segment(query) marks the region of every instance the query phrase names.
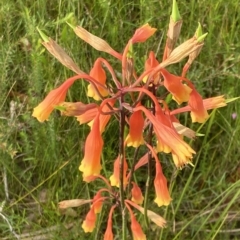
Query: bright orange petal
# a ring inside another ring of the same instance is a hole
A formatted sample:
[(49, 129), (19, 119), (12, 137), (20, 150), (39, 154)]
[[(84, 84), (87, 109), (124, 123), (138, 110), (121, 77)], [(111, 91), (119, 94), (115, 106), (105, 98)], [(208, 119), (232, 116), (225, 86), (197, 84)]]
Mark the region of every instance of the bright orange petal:
[(141, 145), (144, 144), (143, 134), (144, 120), (143, 116), (141, 111), (137, 111), (133, 113), (130, 118), (129, 121), (130, 128), (128, 136), (127, 136), (125, 141), (126, 141), (127, 146), (132, 146), (136, 148)]
[(100, 213), (102, 209), (103, 201), (104, 200), (99, 200), (102, 198), (101, 193), (99, 190), (95, 196), (94, 195), (92, 207), (94, 208), (94, 212), (96, 213)]
[(156, 199), (153, 201), (157, 203), (159, 207), (164, 205), (165, 206), (169, 205), (169, 204), (171, 201), (172, 200), (169, 194), (168, 188), (167, 185), (167, 181), (164, 175), (163, 174), (161, 166), (159, 162), (157, 160), (156, 163), (156, 174), (154, 182), (155, 189), (156, 195)]
[(116, 206), (117, 205), (115, 205), (111, 207), (109, 214), (108, 220), (107, 227), (106, 231), (104, 235), (104, 240), (113, 240), (112, 224), (112, 219), (113, 211)]
[(76, 79), (74, 78), (70, 78), (57, 88), (51, 91), (50, 92), (42, 102), (36, 107), (34, 109), (32, 116), (37, 118), (39, 120), (37, 121), (43, 122), (46, 120), (48, 120), (49, 116), (54, 109), (54, 107), (58, 105), (63, 102), (65, 101), (67, 91), (72, 84), (73, 84)]
[(136, 30), (132, 38), (131, 37), (132, 43), (143, 42), (144, 42), (150, 37), (154, 34), (157, 29), (155, 28), (153, 28), (147, 23)]
[[(120, 179), (120, 156), (118, 156), (114, 163), (114, 168), (113, 175), (111, 175), (110, 180), (110, 182), (112, 186), (116, 186), (119, 187)], [(126, 174), (128, 167), (126, 160), (125, 158), (124, 161), (124, 186), (126, 186), (127, 182), (127, 178)]]
[(186, 102), (189, 100), (190, 94), (192, 91), (192, 89), (186, 85), (182, 83), (182, 77), (176, 76), (168, 72), (167, 70), (163, 69), (162, 68), (161, 73), (164, 78), (164, 85), (169, 92), (173, 95), (173, 99), (179, 104), (183, 103), (181, 102)]
[[(159, 65), (159, 62), (157, 60), (153, 51), (152, 50), (149, 54), (149, 58), (146, 60), (145, 65), (145, 71), (146, 71), (150, 70)], [(153, 78), (154, 84), (157, 84), (159, 80), (159, 73), (156, 73)], [(149, 75), (148, 75), (143, 78), (143, 82), (146, 82), (148, 78)]]
[(208, 118), (209, 116), (206, 109), (204, 107), (203, 101), (201, 95), (194, 89), (193, 89), (190, 95), (190, 96), (188, 104), (190, 106), (191, 110), (191, 114), (192, 122), (197, 122), (201, 123), (205, 122)]
[(84, 232), (88, 233), (86, 232), (92, 232), (94, 230), (96, 221), (96, 215), (94, 211), (94, 208), (91, 208), (89, 212), (88, 212), (84, 221), (82, 225), (82, 227), (84, 231)]
[(143, 202), (144, 198), (142, 194), (141, 190), (137, 184), (133, 182), (132, 181), (133, 187), (131, 191), (132, 198), (131, 200), (136, 203), (141, 205)]
[[(100, 83), (105, 86), (106, 80), (106, 74), (103, 68), (102, 67), (101, 61), (98, 58), (95, 62), (93, 67), (91, 71), (90, 72), (90, 76), (94, 78), (94, 79)], [(96, 90), (94, 86), (90, 83), (90, 85), (88, 85), (88, 89), (87, 96), (92, 97), (97, 101), (101, 99)], [(97, 84), (96, 86), (101, 95), (104, 97), (108, 95), (108, 91), (104, 88), (98, 85)]]
[(100, 161), (103, 145), (103, 140), (100, 133), (99, 126), (99, 115), (97, 115), (94, 121), (93, 127), (86, 140), (85, 145), (84, 157), (79, 168), (80, 171), (83, 172), (83, 179), (88, 182), (88, 177), (94, 175), (99, 175), (101, 169), (101, 165)]

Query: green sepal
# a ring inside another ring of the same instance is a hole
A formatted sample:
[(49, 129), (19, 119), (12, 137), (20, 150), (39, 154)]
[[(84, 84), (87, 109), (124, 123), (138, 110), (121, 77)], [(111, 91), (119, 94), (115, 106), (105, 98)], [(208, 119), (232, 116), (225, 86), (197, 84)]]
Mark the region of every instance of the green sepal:
[(171, 17), (174, 22), (176, 22), (182, 19), (180, 15), (176, 0), (173, 0), (172, 11)]

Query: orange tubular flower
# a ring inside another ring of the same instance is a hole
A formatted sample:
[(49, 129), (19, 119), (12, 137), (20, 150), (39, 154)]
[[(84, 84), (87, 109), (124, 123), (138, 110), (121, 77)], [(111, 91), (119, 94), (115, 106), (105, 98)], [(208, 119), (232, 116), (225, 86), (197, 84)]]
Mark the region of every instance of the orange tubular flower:
[(66, 95), (66, 94), (69, 88), (74, 82), (77, 79), (73, 77), (65, 81), (62, 85), (55, 89), (51, 91), (50, 92), (42, 102), (36, 107), (34, 109), (32, 116), (37, 118), (39, 120), (37, 121), (43, 122), (46, 120), (48, 120), (49, 116), (54, 109), (54, 107), (65, 101)]
[(157, 196), (155, 200), (153, 201), (157, 203), (159, 207), (164, 205), (165, 206), (169, 205), (169, 204), (171, 201), (172, 200), (169, 194), (168, 188), (167, 185), (167, 181), (164, 175), (163, 174), (161, 166), (159, 162), (160, 161), (156, 161), (156, 174), (154, 182), (155, 190)]
[[(105, 84), (106, 82), (106, 74), (102, 67), (101, 62), (98, 58), (95, 62), (93, 67), (91, 71), (90, 72), (90, 76), (103, 85), (106, 86)], [(92, 97), (96, 100), (101, 100), (101, 99), (96, 90), (94, 86), (90, 83), (90, 85), (88, 85), (88, 89), (87, 96)], [(96, 85), (97, 88), (101, 95), (104, 97), (108, 95), (108, 91), (100, 86), (98, 85)]]
[[(203, 105), (206, 110), (208, 110), (223, 107), (227, 105), (226, 102), (226, 101), (223, 95), (215, 97), (204, 99), (203, 100)], [(179, 113), (191, 111), (191, 107), (188, 105), (189, 106), (182, 107), (174, 110), (169, 113), (172, 115), (179, 114)]]
[(92, 232), (95, 226), (96, 220), (96, 215), (94, 211), (94, 208), (91, 208), (87, 214), (85, 219), (82, 225), (82, 227), (85, 233), (90, 232)]
[(94, 211), (96, 214), (101, 212), (103, 203), (103, 200), (99, 200), (102, 198), (101, 193), (101, 191), (98, 191), (96, 195), (94, 196), (93, 201), (92, 208), (94, 208)]
[(92, 129), (87, 138), (85, 144), (85, 150), (84, 157), (79, 168), (80, 171), (83, 172), (83, 180), (89, 182), (88, 177), (89, 177), (93, 175), (99, 175), (101, 168), (100, 157), (101, 159), (101, 154), (103, 146), (103, 141), (100, 133), (99, 126), (99, 113), (95, 118)]
[(161, 73), (164, 79), (164, 85), (169, 92), (173, 95), (173, 99), (179, 104), (183, 103), (181, 102), (186, 102), (189, 100), (190, 94), (192, 91), (192, 89), (186, 85), (182, 83), (183, 78), (178, 76), (176, 76), (170, 73), (166, 70), (165, 69), (161, 69)]
[(155, 28), (153, 28), (147, 23), (136, 30), (132, 38), (131, 39), (132, 43), (143, 42), (144, 42), (154, 34), (157, 29)]
[[(118, 156), (114, 163), (114, 169), (113, 174), (110, 178), (111, 187), (112, 186), (114, 186), (119, 187), (120, 177), (119, 175), (120, 171), (120, 156)], [(124, 161), (124, 186), (126, 186), (127, 182), (127, 177), (126, 175), (128, 167), (126, 160), (125, 158)]]
[(133, 236), (133, 240), (146, 240), (146, 235), (144, 234), (142, 229), (140, 225), (137, 221), (130, 207), (126, 204), (126, 206), (128, 209), (130, 214), (131, 222), (131, 228)]
[(108, 219), (107, 227), (106, 231), (104, 235), (104, 240), (113, 240), (112, 225), (112, 219), (113, 211), (116, 206), (117, 205), (115, 205), (111, 207)]
[(144, 144), (143, 134), (144, 120), (143, 116), (141, 111), (135, 111), (131, 116), (129, 120), (130, 129), (125, 141), (126, 141), (127, 146), (132, 146), (136, 148), (141, 145)]
[(132, 182), (133, 186), (132, 190), (131, 191), (132, 196), (131, 200), (136, 203), (141, 205), (143, 202), (144, 198), (142, 194), (141, 190), (136, 183)]
[[(159, 65), (159, 62), (157, 60), (153, 51), (152, 50), (149, 54), (149, 58), (146, 60), (145, 65), (145, 71), (151, 70), (153, 68)], [(157, 84), (159, 80), (159, 73), (156, 73), (153, 78), (154, 85), (155, 84)], [(146, 82), (148, 78), (148, 75), (143, 78), (143, 82)]]
[[(164, 124), (160, 121), (149, 111), (145, 108), (141, 106), (136, 108), (136, 110), (140, 110), (137, 108), (140, 108), (145, 113), (147, 118), (151, 121), (154, 127), (154, 131), (157, 137), (157, 141), (162, 143), (170, 148), (173, 153), (178, 156), (178, 157), (184, 165), (188, 163), (191, 163), (192, 155), (196, 153), (195, 152), (188, 144), (184, 142), (176, 131), (174, 127), (170, 127)], [(178, 164), (175, 166), (179, 167), (182, 167), (182, 164)], [(156, 115), (158, 114), (158, 110), (156, 110)]]
[(191, 114), (192, 122), (197, 122), (201, 123), (205, 122), (208, 118), (209, 116), (206, 109), (204, 107), (203, 101), (201, 95), (197, 92), (195, 88), (194, 88), (191, 93), (190, 96), (188, 103), (191, 109)]

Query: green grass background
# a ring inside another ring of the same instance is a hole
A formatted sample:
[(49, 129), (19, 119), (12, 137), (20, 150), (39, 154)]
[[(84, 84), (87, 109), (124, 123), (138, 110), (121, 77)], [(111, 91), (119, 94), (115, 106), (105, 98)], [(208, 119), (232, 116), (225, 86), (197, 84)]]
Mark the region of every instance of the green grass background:
[[(113, 48), (120, 52), (137, 27), (147, 22), (158, 30), (154, 37), (144, 44), (136, 48), (138, 56), (136, 64), (140, 71), (146, 53), (159, 49), (157, 57), (161, 60), (171, 9), (171, 1), (163, 0), (118, 1), (96, 0), (91, 1), (43, 0), (1, 0), (0, 5), (0, 156), (0, 202), (2, 207), (0, 213), (4, 215), (21, 239), (35, 239), (39, 235), (43, 239), (102, 239), (108, 208), (104, 208), (96, 229), (92, 234), (82, 233), (81, 224), (89, 206), (69, 212), (64, 215), (59, 214), (57, 203), (62, 200), (67, 199), (92, 197), (94, 192), (98, 189), (98, 182), (89, 184), (82, 182), (78, 167), (82, 156), (85, 137), (89, 130), (87, 126), (80, 126), (75, 119), (62, 117), (55, 111), (48, 122), (41, 124), (31, 117), (33, 108), (45, 97), (48, 92), (73, 74), (45, 51), (36, 27), (58, 42), (78, 64), (82, 70), (88, 72), (97, 56), (109, 57), (107, 54), (99, 53), (78, 38), (66, 23), (67, 21), (74, 25), (81, 25), (94, 34), (105, 39)], [(205, 134), (191, 143), (198, 153), (194, 159), (195, 167), (187, 167), (177, 172), (172, 165), (164, 164), (163, 167), (169, 181), (173, 201), (169, 207), (157, 208), (155, 204), (150, 204), (150, 208), (167, 218), (168, 224), (166, 229), (144, 229), (148, 239), (240, 239), (240, 132), (240, 109), (239, 100), (223, 108), (213, 112), (208, 122), (203, 125), (190, 123), (188, 114), (181, 119), (189, 126)], [(177, 1), (184, 22), (179, 43), (193, 36), (198, 22), (202, 24), (204, 32), (208, 32), (204, 47), (189, 73), (188, 78), (193, 81), (203, 96), (208, 97), (224, 94), (228, 98), (240, 96), (240, 5), (237, 0), (227, 1), (221, 0)], [(117, 151), (116, 140), (112, 136), (115, 131), (113, 121), (104, 137), (107, 141), (104, 159), (107, 175), (111, 175), (110, 168)], [(86, 85), (80, 81), (71, 88), (67, 98), (72, 101), (82, 100), (86, 102)], [(0, 219), (0, 239), (16, 239), (1, 214)], [(120, 226), (118, 217), (114, 219), (115, 238), (119, 240)], [(4, 186), (4, 176), (8, 176), (8, 200)], [(183, 62), (171, 68), (176, 73), (180, 73)], [(238, 114), (237, 119), (232, 119), (233, 112)], [(115, 64), (114, 59), (110, 57), (117, 69), (119, 65)], [(153, 192), (149, 203), (155, 198)], [(31, 238), (29, 233), (37, 235)], [(144, 221), (140, 216), (139, 221)]]

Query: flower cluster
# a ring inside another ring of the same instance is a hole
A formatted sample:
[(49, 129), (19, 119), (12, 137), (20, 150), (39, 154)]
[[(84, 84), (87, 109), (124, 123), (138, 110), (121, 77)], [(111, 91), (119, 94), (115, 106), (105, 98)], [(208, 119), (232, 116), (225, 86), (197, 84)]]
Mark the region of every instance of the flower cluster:
[[(173, 13), (171, 17), (162, 61), (157, 60), (155, 53), (151, 50), (144, 66), (143, 73), (138, 73), (134, 67), (134, 44), (143, 43), (155, 33), (157, 29), (146, 24), (137, 29), (121, 53), (114, 50), (108, 43), (79, 26), (75, 27), (71, 26), (78, 37), (85, 41), (99, 51), (107, 52), (118, 60), (122, 68), (122, 73), (120, 79), (107, 59), (99, 57), (88, 74), (82, 71), (55, 41), (40, 33), (45, 41), (43, 45), (65, 66), (74, 71), (76, 75), (68, 79), (56, 89), (52, 90), (40, 104), (34, 109), (33, 114), (41, 123), (47, 120), (54, 109), (60, 110), (62, 115), (75, 116), (81, 124), (87, 123), (91, 128), (90, 132), (85, 141), (84, 155), (79, 167), (84, 181), (91, 182), (100, 178), (106, 183), (107, 187), (99, 190), (91, 201), (91, 207), (82, 225), (85, 232), (92, 232), (95, 226), (97, 215), (101, 210), (103, 204), (113, 202), (109, 215), (104, 240), (113, 240), (112, 225), (112, 216), (115, 209), (120, 208), (123, 216), (121, 220), (126, 221), (125, 214), (128, 209), (133, 239), (140, 240), (147, 239), (131, 208), (133, 207), (138, 210), (161, 227), (165, 227), (165, 220), (151, 211), (146, 209), (146, 204), (143, 209), (141, 205), (145, 201), (141, 189), (132, 177), (136, 170), (154, 159), (155, 165), (155, 174), (154, 185), (156, 197), (154, 201), (159, 207), (169, 205), (172, 199), (169, 192), (166, 178), (163, 173), (158, 153), (162, 152), (172, 155), (173, 162), (177, 168), (182, 168), (187, 164), (191, 164), (195, 151), (184, 141), (184, 137), (194, 138), (195, 134), (192, 130), (182, 125), (176, 117), (178, 113), (190, 112), (192, 122), (204, 123), (208, 118), (208, 110), (225, 106), (225, 98), (220, 96), (204, 100), (193, 84), (186, 76), (191, 65), (202, 49), (206, 34), (202, 34), (200, 24), (193, 37), (176, 47), (175, 46), (181, 30), (182, 21), (174, 0)], [(119, 119), (119, 149), (112, 167), (113, 172), (108, 181), (101, 173), (101, 157), (103, 148), (107, 143), (107, 139), (103, 139), (103, 134), (112, 117)], [(80, 102), (65, 102), (68, 89), (78, 80), (86, 80), (89, 84), (87, 90), (87, 96), (93, 99), (93, 103), (87, 104)], [(140, 148), (143, 144), (147, 150), (145, 155), (137, 161), (130, 163), (126, 157), (127, 147)], [(170, 73), (167, 69), (169, 65), (179, 62), (188, 56), (188, 60), (179, 76)], [(65, 201), (60, 203), (60, 207), (65, 208), (67, 203), (67, 207), (78, 206), (90, 202), (83, 200), (77, 203)], [(177, 104), (177, 109), (171, 109), (164, 99), (169, 93)], [(128, 134), (124, 137), (124, 129), (128, 125)], [(111, 79), (107, 78), (106, 70), (111, 75)], [(165, 92), (164, 96), (159, 94)]]

